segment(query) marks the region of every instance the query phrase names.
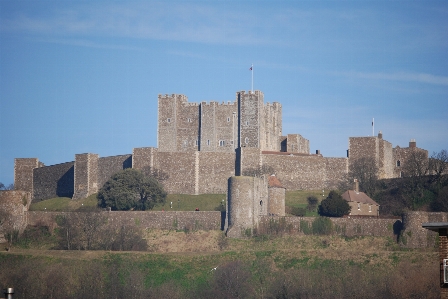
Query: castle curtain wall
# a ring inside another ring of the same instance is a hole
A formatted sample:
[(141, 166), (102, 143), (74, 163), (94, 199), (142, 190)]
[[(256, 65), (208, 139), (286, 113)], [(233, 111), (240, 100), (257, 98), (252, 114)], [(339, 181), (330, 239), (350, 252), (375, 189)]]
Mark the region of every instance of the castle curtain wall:
[(74, 193), (74, 166), (75, 162), (68, 162), (65, 163), (35, 168), (33, 172), (33, 200), (38, 201), (50, 198), (59, 197), (72, 197)]
[(20, 190), (30, 192), (32, 195), (33, 191), (33, 170), (40, 166), (39, 160), (36, 158), (16, 158), (14, 168), (14, 190)]
[(338, 185), (345, 177), (348, 171), (348, 158), (334, 158), (330, 157), (328, 158), (324, 158), (325, 162), (325, 189), (336, 189)]
[(124, 169), (132, 167), (132, 155), (128, 154), (129, 155), (123, 155), (107, 157), (103, 157), (98, 159), (98, 187), (100, 188), (109, 180), (111, 176), (120, 171)]
[(213, 194), (226, 193), (227, 189), (227, 182), (228, 178), (234, 175), (235, 167), (235, 153), (218, 153), (198, 152), (197, 194), (205, 194), (209, 193)]
[(263, 164), (272, 167), (277, 178), (281, 181), (283, 186), (288, 190), (299, 190), (303, 189), (314, 190), (325, 187), (326, 177), (326, 166), (325, 159), (320, 156), (299, 156), (287, 155), (267, 154), (263, 154), (262, 157)]

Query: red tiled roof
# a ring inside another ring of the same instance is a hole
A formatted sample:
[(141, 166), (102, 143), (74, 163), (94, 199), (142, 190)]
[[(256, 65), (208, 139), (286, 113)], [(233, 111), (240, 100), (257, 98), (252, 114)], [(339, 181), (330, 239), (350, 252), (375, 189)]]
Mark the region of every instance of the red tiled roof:
[(269, 175), (268, 182), (268, 186), (271, 187), (284, 188), (281, 183), (275, 176), (276, 175), (271, 175), (270, 177)]
[(357, 202), (366, 204), (377, 205), (379, 206), (379, 204), (377, 203), (363, 192), (357, 192), (353, 190), (348, 190), (341, 195), (343, 199), (344, 199), (347, 201)]

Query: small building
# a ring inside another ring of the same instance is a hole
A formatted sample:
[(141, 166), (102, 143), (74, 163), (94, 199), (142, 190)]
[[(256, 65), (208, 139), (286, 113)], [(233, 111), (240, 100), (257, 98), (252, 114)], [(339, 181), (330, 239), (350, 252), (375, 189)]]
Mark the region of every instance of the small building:
[(349, 215), (364, 216), (370, 216), (379, 217), (379, 204), (377, 203), (366, 194), (363, 192), (359, 192), (359, 185), (357, 180), (355, 180), (354, 190), (348, 190), (342, 194), (342, 198), (346, 200), (351, 207), (351, 211)]
[(422, 223), (422, 227), (427, 229), (438, 233), (439, 241), (439, 254), (440, 276), (440, 286), (441, 296), (440, 298), (444, 299), (448, 299), (448, 222), (433, 222), (429, 223)]

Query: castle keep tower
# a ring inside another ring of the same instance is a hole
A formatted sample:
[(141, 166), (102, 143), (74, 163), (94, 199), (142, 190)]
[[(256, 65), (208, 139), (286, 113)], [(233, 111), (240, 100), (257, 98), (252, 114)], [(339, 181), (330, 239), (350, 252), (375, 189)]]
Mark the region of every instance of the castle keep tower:
[(159, 95), (158, 100), (158, 151), (163, 152), (190, 152), (194, 151), (209, 152), (234, 152), (237, 147), (248, 147), (276, 151), (280, 151), (280, 137), (282, 132), (281, 105), (277, 102), (264, 104), (264, 95), (261, 91), (250, 92), (241, 91), (236, 94), (235, 102), (219, 103), (215, 101), (196, 103), (189, 103), (187, 97), (183, 95)]

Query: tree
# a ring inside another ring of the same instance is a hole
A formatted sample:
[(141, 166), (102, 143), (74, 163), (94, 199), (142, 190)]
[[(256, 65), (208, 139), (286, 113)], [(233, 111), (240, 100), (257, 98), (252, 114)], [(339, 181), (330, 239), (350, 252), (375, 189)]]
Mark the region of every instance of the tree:
[(326, 199), (322, 200), (320, 206), (319, 204), (318, 211), (319, 215), (323, 216), (334, 217), (341, 217), (350, 213), (351, 208), (347, 201), (342, 198), (336, 191), (332, 190)]
[(307, 204), (307, 209), (310, 211), (315, 211), (318, 204), (318, 198), (315, 196), (308, 196), (307, 198), (308, 206)]
[(448, 168), (448, 154), (447, 150), (442, 150), (438, 153), (434, 152), (429, 160), (429, 168), (430, 174), (433, 174), (438, 184), (439, 189), (440, 188), (443, 182), (442, 181), (443, 175), (446, 171)]
[(14, 190), (14, 184), (10, 184), (7, 186), (5, 186), (1, 181), (0, 183), (0, 190)]
[(144, 175), (138, 170), (129, 168), (113, 175), (104, 185), (99, 192), (97, 197), (99, 206), (105, 208), (109, 207), (113, 210), (148, 210), (153, 208), (156, 203), (164, 203), (167, 195), (162, 186), (154, 177)]
[(353, 183), (354, 179), (358, 179), (360, 191), (364, 192), (370, 196), (373, 196), (375, 189), (376, 184), (378, 180), (378, 167), (373, 157), (363, 157), (357, 159), (351, 163), (350, 162), (348, 177), (348, 186)]

